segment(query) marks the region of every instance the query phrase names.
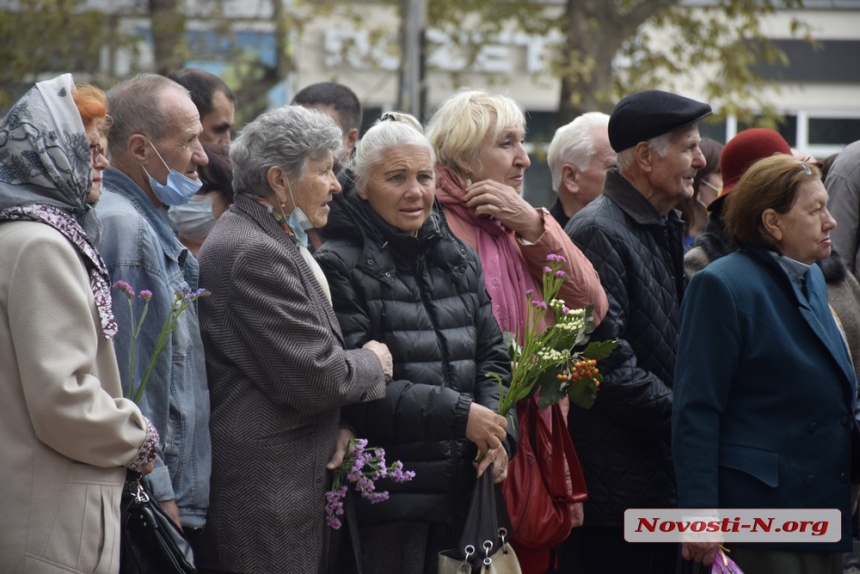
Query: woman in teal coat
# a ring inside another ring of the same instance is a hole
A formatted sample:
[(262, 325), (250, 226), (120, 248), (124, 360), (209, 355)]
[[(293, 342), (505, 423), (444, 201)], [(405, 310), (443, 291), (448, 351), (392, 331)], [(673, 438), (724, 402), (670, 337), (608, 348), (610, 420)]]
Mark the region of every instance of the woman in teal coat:
[[(673, 451), (680, 508), (839, 509), (842, 513), (840, 542), (732, 546), (732, 557), (746, 574), (779, 572), (828, 573), (841, 571), (841, 552), (852, 548), (850, 522), (851, 445), (857, 381), (842, 334), (829, 308), (825, 283), (816, 261), (831, 254), (829, 234), (836, 224), (827, 210), (827, 194), (814, 167), (783, 155), (761, 160), (749, 169), (727, 202), (724, 218), (727, 234), (741, 249), (715, 262), (694, 276), (684, 299), (674, 390), (673, 421)], [(713, 559), (716, 543), (685, 543), (683, 557), (709, 565)]]

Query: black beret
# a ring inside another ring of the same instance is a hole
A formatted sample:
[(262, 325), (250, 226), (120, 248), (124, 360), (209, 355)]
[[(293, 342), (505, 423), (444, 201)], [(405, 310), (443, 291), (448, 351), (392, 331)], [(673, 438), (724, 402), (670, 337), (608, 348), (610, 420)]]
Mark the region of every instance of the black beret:
[(712, 110), (709, 105), (675, 94), (658, 90), (646, 90), (629, 95), (620, 100), (612, 112), (609, 120), (608, 133), (611, 146), (617, 153), (643, 142), (697, 122), (711, 114)]

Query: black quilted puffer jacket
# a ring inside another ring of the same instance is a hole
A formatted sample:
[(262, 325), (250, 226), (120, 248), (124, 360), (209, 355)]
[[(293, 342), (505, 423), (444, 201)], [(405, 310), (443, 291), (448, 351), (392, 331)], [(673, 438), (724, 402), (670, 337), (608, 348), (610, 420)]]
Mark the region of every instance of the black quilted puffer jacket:
[(357, 515), (362, 526), (409, 520), (447, 525), (465, 521), (476, 475), (472, 462), (477, 452), (475, 445), (464, 437), (471, 402), (497, 410), (499, 393), (498, 383), (485, 373), (499, 373), (507, 385), (510, 377), (510, 359), (491, 308), (476, 253), (452, 235), (441, 213), (435, 208), (416, 238), (403, 233), (384, 222), (365, 201), (353, 197), (339, 200), (326, 229), (328, 240), (315, 256), (329, 280), (334, 308), (342, 328), (346, 348), (359, 347), (371, 339), (387, 344), (394, 359), (394, 375), (384, 399), (343, 408), (343, 419), (373, 446), (385, 447), (388, 460), (400, 459), (417, 477), (405, 484), (385, 483), (391, 500), (371, 506), (360, 500)]
[(679, 328), (679, 309), (684, 287), (683, 252), (683, 223), (674, 211), (665, 218), (615, 170), (608, 172), (603, 194), (574, 216), (565, 230), (596, 268), (609, 300), (609, 311), (592, 336), (592, 340), (620, 340), (612, 355), (598, 364), (604, 378), (593, 407), (587, 410), (571, 406), (569, 426), (585, 474), (589, 495), (585, 508), (586, 525), (622, 525), (624, 509), (672, 507), (676, 505), (673, 469), (669, 452), (672, 403), (672, 388)]

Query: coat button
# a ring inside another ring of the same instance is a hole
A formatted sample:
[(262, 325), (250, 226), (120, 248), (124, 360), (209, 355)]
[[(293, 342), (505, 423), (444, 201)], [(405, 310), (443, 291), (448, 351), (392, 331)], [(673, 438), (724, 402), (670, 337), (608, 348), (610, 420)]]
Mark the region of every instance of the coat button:
[(808, 427), (808, 429), (810, 433), (814, 433), (817, 429), (817, 425), (818, 426), (816, 422), (812, 422)]
[(844, 483), (848, 482), (849, 478), (849, 474), (844, 472), (840, 474), (840, 481)]
[(385, 272), (385, 277), (389, 278), (391, 277), (391, 273), (389, 272)]
[(842, 426), (847, 427), (849, 426), (850, 421), (850, 417), (846, 415), (842, 417), (841, 422)]
[(815, 481), (815, 477), (813, 475), (809, 475), (806, 479), (805, 483), (806, 483), (807, 486), (811, 486), (813, 485)]

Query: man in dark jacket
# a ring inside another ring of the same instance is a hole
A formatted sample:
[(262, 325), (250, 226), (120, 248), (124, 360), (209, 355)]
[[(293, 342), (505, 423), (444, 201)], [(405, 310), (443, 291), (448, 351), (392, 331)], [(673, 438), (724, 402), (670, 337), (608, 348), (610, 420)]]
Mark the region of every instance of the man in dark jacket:
[(576, 529), (562, 550), (561, 572), (674, 572), (678, 548), (670, 544), (628, 544), (623, 539), (623, 514), (627, 508), (666, 508), (676, 506), (674, 478), (669, 450), (673, 376), (679, 324), (679, 309), (684, 287), (683, 244), (684, 226), (673, 208), (680, 199), (692, 196), (695, 173), (706, 165), (700, 148), (697, 122), (711, 113), (711, 106), (670, 93), (651, 90), (628, 95), (617, 104), (609, 120), (609, 141), (618, 155), (618, 168), (608, 171), (602, 195), (578, 212), (566, 226), (566, 231), (595, 267), (609, 299), (609, 312), (592, 336), (594, 340), (619, 340), (619, 345), (612, 355), (599, 364), (604, 380), (594, 406), (589, 411), (572, 406), (568, 422), (581, 461), (589, 492), (583, 527)]

